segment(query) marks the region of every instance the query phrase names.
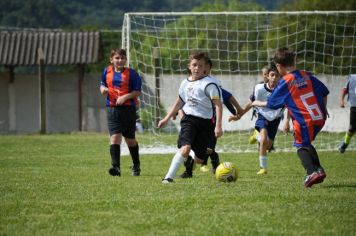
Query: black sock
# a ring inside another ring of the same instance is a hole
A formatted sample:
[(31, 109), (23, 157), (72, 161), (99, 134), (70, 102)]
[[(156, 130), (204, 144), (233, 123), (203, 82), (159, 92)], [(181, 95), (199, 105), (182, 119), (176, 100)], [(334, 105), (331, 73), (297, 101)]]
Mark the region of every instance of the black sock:
[(194, 159), (189, 155), (187, 159), (184, 163), (185, 169), (186, 167), (186, 172), (190, 174), (192, 174), (193, 170), (194, 163)]
[(112, 162), (112, 166), (120, 168), (120, 145), (118, 144), (114, 144), (110, 145), (110, 151)]
[(311, 145), (310, 147), (312, 160), (315, 166), (317, 166), (319, 168), (324, 169), (321, 166), (320, 162), (316, 149)]
[(313, 172), (317, 170), (317, 168), (314, 164), (311, 156), (312, 156), (308, 148), (299, 148), (297, 151), (298, 156), (301, 161), (301, 163), (306, 171), (307, 171), (307, 175), (309, 175), (313, 173)]
[(130, 147), (129, 148), (130, 153), (132, 158), (133, 163), (136, 167), (138, 164), (138, 166), (140, 165), (139, 152), (139, 148), (138, 143), (136, 146)]
[(220, 163), (219, 156), (217, 152), (213, 151), (213, 152), (210, 156), (211, 160), (212, 168), (216, 169)]

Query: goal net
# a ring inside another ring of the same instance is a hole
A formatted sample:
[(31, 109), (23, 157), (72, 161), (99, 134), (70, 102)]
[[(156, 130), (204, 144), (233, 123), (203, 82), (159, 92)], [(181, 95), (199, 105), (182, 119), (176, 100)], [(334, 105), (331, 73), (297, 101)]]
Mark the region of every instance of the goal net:
[[(349, 107), (339, 108), (339, 96), (341, 88), (345, 85), (347, 76), (356, 73), (356, 11), (348, 11), (328, 12), (316, 11), (314, 12), (215, 12), (149, 13), (127, 13), (124, 18), (122, 38), (122, 47), (128, 51), (128, 60), (130, 65), (139, 72), (143, 79), (143, 88), (139, 113), (145, 131), (139, 138), (147, 147), (163, 147), (163, 151), (175, 151), (177, 136), (180, 128), (179, 119), (171, 121), (164, 129), (157, 130), (157, 123), (170, 109), (178, 95), (178, 89), (181, 81), (187, 77), (187, 67), (189, 54), (198, 50), (207, 52), (213, 63), (211, 74), (221, 82), (223, 88), (231, 92), (242, 106), (247, 103), (254, 86), (262, 80), (261, 69), (269, 64), (276, 49), (285, 46), (293, 49), (297, 53), (296, 68), (310, 71), (326, 84), (330, 91), (328, 98), (328, 108), (330, 116), (314, 144), (320, 150), (336, 150), (348, 127), (349, 121)], [(249, 144), (249, 137), (253, 132), (256, 118), (252, 117), (252, 110), (236, 122), (228, 122), (229, 111), (225, 108), (223, 114), (223, 123), (224, 135), (218, 140), (217, 149), (225, 152), (248, 151), (257, 151), (256, 144)], [(282, 131), (283, 119), (275, 140), (275, 148), (279, 151), (293, 150), (293, 134), (284, 135)], [(348, 148), (356, 150), (356, 144), (354, 139)]]

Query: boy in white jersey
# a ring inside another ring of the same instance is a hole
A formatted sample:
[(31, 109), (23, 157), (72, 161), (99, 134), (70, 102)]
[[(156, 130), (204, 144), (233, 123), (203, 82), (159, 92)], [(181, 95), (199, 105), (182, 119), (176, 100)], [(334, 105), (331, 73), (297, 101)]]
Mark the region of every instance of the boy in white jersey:
[[(274, 139), (276, 135), (283, 111), (282, 109), (275, 110), (264, 107), (260, 107), (256, 106), (258, 117), (255, 124), (255, 129), (259, 131), (259, 134), (257, 138), (259, 142), (259, 157), (260, 169), (256, 174), (261, 175), (267, 174), (267, 151), (272, 147)], [(252, 102), (251, 105), (254, 105), (255, 101), (267, 101), (273, 90), (278, 83), (280, 77), (276, 69), (272, 67), (268, 69), (268, 83), (261, 84), (255, 85), (254, 95), (250, 98)]]
[(340, 153), (344, 153), (346, 149), (350, 143), (351, 137), (355, 134), (356, 130), (356, 74), (352, 74), (348, 76), (348, 80), (344, 88), (342, 89), (339, 104), (340, 102), (340, 107), (344, 108), (345, 106), (345, 102), (344, 100), (346, 95), (348, 94), (348, 98), (350, 103), (350, 119), (349, 128), (345, 135), (344, 139), (341, 143), (338, 149)]
[[(167, 124), (170, 118), (174, 117), (181, 108), (185, 114), (181, 121), (181, 128), (178, 140), (178, 147), (179, 149), (173, 158), (168, 172), (161, 183), (171, 183), (181, 165), (185, 161), (187, 166), (191, 166), (192, 159), (188, 157), (191, 149), (195, 154), (195, 162), (202, 163), (205, 158), (209, 140), (214, 136), (218, 138), (222, 135), (222, 112), (221, 91), (218, 81), (205, 75), (207, 63), (209, 59), (206, 53), (202, 52), (196, 52), (190, 55), (189, 60), (188, 68), (191, 72), (191, 77), (184, 80), (181, 84), (179, 90), (179, 96), (176, 100), (173, 106), (166, 116), (159, 122), (158, 127), (160, 128)], [(214, 114), (216, 119), (214, 125), (213, 118)]]

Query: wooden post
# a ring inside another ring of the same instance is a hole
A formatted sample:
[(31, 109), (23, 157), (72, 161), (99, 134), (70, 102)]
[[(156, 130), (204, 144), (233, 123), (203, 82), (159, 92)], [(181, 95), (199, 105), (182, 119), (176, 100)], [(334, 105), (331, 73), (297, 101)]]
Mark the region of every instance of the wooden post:
[(79, 64), (78, 66), (79, 70), (78, 87), (78, 130), (81, 131), (82, 131), (82, 118), (83, 110), (82, 112), (83, 94), (83, 86), (85, 70), (85, 65), (83, 64)]
[(40, 132), (41, 134), (45, 134), (46, 132), (46, 91), (45, 74), (44, 55), (42, 48), (38, 48), (38, 55), (39, 75), (40, 95)]
[(8, 91), (9, 107), (9, 111), (8, 115), (9, 119), (9, 132), (12, 133), (16, 133), (16, 94), (14, 82), (15, 79), (14, 68), (13, 66), (8, 66), (9, 72)]
[(160, 119), (160, 76), (160, 60), (159, 49), (156, 47), (153, 48), (154, 65), (155, 83), (155, 127), (157, 127)]

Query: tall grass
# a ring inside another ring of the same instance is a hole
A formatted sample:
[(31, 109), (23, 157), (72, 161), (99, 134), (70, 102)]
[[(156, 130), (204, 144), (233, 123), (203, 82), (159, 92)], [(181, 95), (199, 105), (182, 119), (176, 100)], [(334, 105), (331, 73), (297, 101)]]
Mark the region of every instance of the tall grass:
[(176, 179), (174, 184), (164, 185), (160, 183), (169, 166), (172, 154), (154, 155), (141, 155), (142, 172), (140, 177), (131, 176), (131, 161), (129, 156), (122, 156), (122, 177), (110, 177), (106, 171), (110, 165), (107, 135), (95, 134), (0, 136), (0, 235), (255, 235), (259, 234), (272, 235), (356, 235), (356, 152), (347, 152), (343, 155), (336, 152), (319, 152), (320, 158), (328, 176), (323, 183), (307, 190), (302, 185), (304, 172), (295, 153), (272, 153), (269, 157), (269, 173), (265, 176), (257, 176), (258, 164), (257, 153), (220, 153), (220, 161), (232, 161), (240, 168), (240, 175), (237, 182), (227, 184), (217, 182), (211, 173), (201, 173), (198, 167), (192, 179)]

